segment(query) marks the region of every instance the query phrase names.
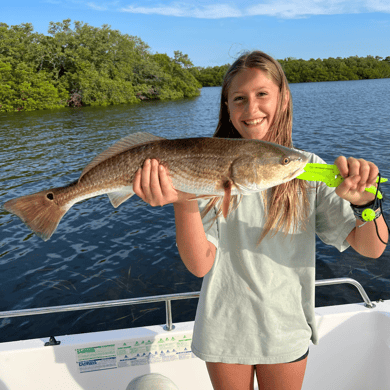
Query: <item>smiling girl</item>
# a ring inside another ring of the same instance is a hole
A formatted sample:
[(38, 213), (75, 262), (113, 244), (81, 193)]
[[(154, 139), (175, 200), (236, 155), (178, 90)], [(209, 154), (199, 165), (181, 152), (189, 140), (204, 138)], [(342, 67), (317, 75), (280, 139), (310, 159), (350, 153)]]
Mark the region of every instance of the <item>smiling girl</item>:
[[(143, 169), (138, 171), (133, 186), (135, 193), (152, 206), (174, 203), (177, 245), (181, 257), (188, 270), (198, 277), (204, 277), (195, 321), (192, 349), (193, 353), (206, 362), (211, 381), (215, 390), (253, 390), (255, 375), (260, 389), (285, 390), (299, 390), (302, 386), (310, 342), (318, 343), (318, 336), (314, 311), (315, 264), (315, 236), (342, 251), (351, 246), (366, 257), (379, 257), (386, 247), (378, 240), (373, 221), (364, 224), (355, 217), (349, 203), (364, 205), (372, 201), (374, 196), (363, 189), (375, 184), (379, 169), (372, 163), (364, 160), (340, 156), (335, 162), (345, 180), (335, 190), (315, 182), (311, 183), (296, 179), (263, 192), (244, 196), (238, 208), (224, 220), (214, 202), (187, 201), (192, 195), (177, 191), (173, 188), (167, 171), (155, 160), (145, 162)], [(222, 89), (219, 121), (214, 137), (266, 140), (292, 148), (292, 99), (284, 72), (278, 62), (262, 52), (255, 51), (239, 57), (225, 75)], [(381, 215), (376, 220), (381, 238), (387, 241), (387, 229)], [(312, 163), (324, 162), (315, 154), (304, 152)]]

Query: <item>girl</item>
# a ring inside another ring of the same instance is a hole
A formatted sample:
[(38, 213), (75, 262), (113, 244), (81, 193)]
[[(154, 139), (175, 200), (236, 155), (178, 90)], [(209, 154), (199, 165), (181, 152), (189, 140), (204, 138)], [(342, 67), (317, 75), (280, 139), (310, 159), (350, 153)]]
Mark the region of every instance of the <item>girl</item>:
[[(143, 169), (138, 171), (133, 186), (135, 193), (152, 206), (174, 203), (177, 245), (181, 257), (189, 271), (199, 277), (204, 277), (195, 322), (192, 349), (193, 353), (206, 362), (211, 381), (215, 390), (253, 390), (255, 371), (260, 390), (301, 389), (306, 366), (309, 342), (318, 343), (314, 311), (315, 260), (315, 233), (323, 241), (343, 251), (350, 246), (364, 256), (378, 258), (386, 247), (378, 239), (373, 221), (364, 224), (356, 218), (350, 205), (365, 205), (373, 200), (375, 196), (363, 190), (374, 183), (379, 171), (375, 164), (364, 160), (339, 156), (335, 162), (345, 180), (335, 190), (315, 182), (308, 182), (296, 179), (263, 192), (244, 196), (239, 206), (224, 219), (213, 201), (194, 202), (186, 200), (194, 196), (175, 190), (164, 167), (155, 160), (145, 162)], [(225, 76), (222, 88), (219, 122), (214, 136), (265, 140), (292, 148), (292, 99), (286, 78), (279, 63), (263, 52), (255, 51), (237, 59)], [(387, 241), (387, 230), (382, 215), (376, 220), (382, 240)], [(324, 162), (317, 155), (305, 152), (310, 162)], [(202, 221), (200, 209), (206, 214)]]

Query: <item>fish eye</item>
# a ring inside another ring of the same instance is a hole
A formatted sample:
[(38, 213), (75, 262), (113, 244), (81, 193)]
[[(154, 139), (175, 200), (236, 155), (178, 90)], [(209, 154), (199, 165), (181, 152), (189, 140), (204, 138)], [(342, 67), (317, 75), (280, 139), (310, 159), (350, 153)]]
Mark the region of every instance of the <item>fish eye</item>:
[(283, 166), (284, 165), (288, 165), (290, 162), (291, 161), (289, 157), (285, 156), (286, 157), (283, 157), (281, 162)]

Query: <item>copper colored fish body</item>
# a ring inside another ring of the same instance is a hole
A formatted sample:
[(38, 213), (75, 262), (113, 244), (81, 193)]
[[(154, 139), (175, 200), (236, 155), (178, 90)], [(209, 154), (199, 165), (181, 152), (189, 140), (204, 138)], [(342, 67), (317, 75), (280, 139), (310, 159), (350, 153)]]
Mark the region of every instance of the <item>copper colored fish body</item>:
[(303, 172), (307, 159), (302, 153), (279, 145), (263, 141), (242, 139), (196, 138), (168, 140), (148, 133), (137, 133), (124, 138), (96, 157), (90, 164), (86, 166), (78, 180), (66, 186), (43, 191), (11, 200), (4, 204), (4, 209), (16, 215), (43, 240), (48, 240), (54, 232), (61, 219), (74, 203), (99, 195), (107, 193), (113, 206), (117, 207), (133, 195), (133, 181), (136, 173), (146, 159), (156, 159), (168, 169), (173, 185), (177, 190), (195, 194), (201, 197), (223, 197), (223, 213), (226, 218), (231, 195), (244, 195), (261, 191), (293, 179)]

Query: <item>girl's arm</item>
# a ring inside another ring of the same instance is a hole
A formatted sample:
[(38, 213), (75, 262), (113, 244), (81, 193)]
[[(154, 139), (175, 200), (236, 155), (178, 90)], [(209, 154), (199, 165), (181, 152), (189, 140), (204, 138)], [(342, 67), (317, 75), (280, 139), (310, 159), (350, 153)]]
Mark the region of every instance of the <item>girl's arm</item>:
[(188, 270), (196, 276), (201, 277), (205, 276), (211, 268), (215, 260), (216, 248), (213, 244), (206, 239), (206, 237), (197, 203), (196, 201), (174, 202), (176, 229), (176, 240), (179, 252), (182, 259)]
[[(386, 247), (378, 238), (375, 226), (374, 221), (372, 221), (365, 223), (359, 220), (356, 220), (356, 226), (347, 237), (347, 242), (359, 253), (364, 256), (372, 258), (379, 258), (382, 254)], [(378, 227), (378, 231), (379, 235), (384, 242), (388, 242), (388, 230), (383, 218), (382, 216), (375, 220)]]
[(173, 203), (175, 212), (176, 234), (176, 240), (179, 252), (182, 259), (188, 270), (196, 276), (202, 277), (208, 273), (214, 262), (216, 251), (216, 247), (207, 240), (200, 215), (197, 202), (188, 200), (194, 196), (194, 195), (175, 190), (165, 168), (159, 164), (157, 160), (147, 160), (142, 168), (136, 174), (133, 185), (134, 192), (143, 200), (153, 206), (162, 206), (169, 203)]

